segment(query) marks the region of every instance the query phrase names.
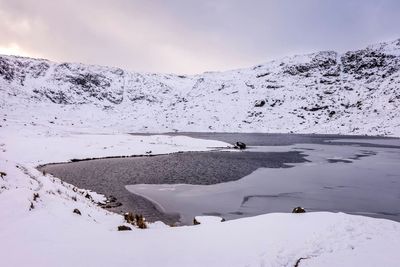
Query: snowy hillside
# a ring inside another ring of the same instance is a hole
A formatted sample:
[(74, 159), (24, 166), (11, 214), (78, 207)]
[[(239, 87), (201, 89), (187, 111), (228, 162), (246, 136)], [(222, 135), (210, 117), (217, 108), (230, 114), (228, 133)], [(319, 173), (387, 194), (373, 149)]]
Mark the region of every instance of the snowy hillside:
[(126, 132), (202, 131), (325, 133), (384, 135), (400, 136), (400, 39), (392, 42), (373, 45), (364, 49), (341, 54), (331, 51), (327, 51), (301, 56), (288, 57), (250, 68), (219, 72), (212, 72), (191, 76), (163, 74), (135, 73), (116, 68), (67, 63), (59, 64), (45, 60), (0, 55), (0, 105), (3, 118), (2, 126), (6, 128), (8, 119), (34, 124), (71, 125), (83, 131), (88, 124), (95, 125), (97, 129), (109, 129)]
[[(304, 214), (278, 213), (224, 222), (209, 217), (197, 218), (202, 224), (194, 226), (170, 227), (160, 222), (149, 224), (147, 230), (138, 229), (118, 214), (109, 212), (97, 205), (105, 201), (105, 197), (89, 190), (78, 188), (35, 168), (41, 164), (96, 157), (142, 155), (152, 151), (153, 155), (183, 151), (205, 151), (229, 145), (220, 141), (200, 140), (182, 136), (143, 136), (126, 134), (127, 132), (197, 131), (235, 131), (368, 134), (400, 135), (400, 39), (390, 43), (374, 45), (369, 48), (340, 55), (334, 52), (323, 52), (302, 56), (289, 57), (251, 68), (190, 76), (133, 73), (121, 69), (68, 63), (59, 64), (45, 60), (0, 55), (0, 241), (0, 266), (165, 266), (399, 266), (400, 226), (398, 222), (339, 213), (313, 212)], [(121, 226), (130, 227), (131, 231), (118, 231)]]

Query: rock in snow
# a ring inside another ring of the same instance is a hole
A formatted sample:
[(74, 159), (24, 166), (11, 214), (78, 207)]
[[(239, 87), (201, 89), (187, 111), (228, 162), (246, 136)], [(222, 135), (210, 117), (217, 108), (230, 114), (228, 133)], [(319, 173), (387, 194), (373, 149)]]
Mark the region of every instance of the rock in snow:
[(76, 215), (81, 215), (81, 214), (80, 210), (75, 208), (73, 211), (73, 213), (78, 214)]
[(301, 207), (297, 207), (293, 209), (292, 212), (293, 213), (304, 213), (307, 211), (303, 208)]
[(242, 142), (239, 141), (235, 143), (234, 148), (237, 149), (242, 149), (240, 150), (245, 149), (246, 149), (246, 144)]

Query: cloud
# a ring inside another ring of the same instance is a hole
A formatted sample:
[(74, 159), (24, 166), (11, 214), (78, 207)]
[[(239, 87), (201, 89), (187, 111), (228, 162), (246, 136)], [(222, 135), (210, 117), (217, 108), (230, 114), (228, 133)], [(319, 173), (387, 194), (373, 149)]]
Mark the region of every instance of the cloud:
[(328, 49), (343, 50), (361, 47), (367, 44), (383, 40), (398, 38), (400, 2), (393, 0), (382, 1), (366, 0), (300, 0), (293, 1), (285, 0), (274, 1), (206, 0), (201, 1), (181, 0), (159, 1), (117, 0), (113, 1), (101, 0), (82, 0), (78, 1), (64, 0), (0, 0), (0, 48), (19, 47), (13, 51), (33, 56), (39, 55), (57, 61), (69, 61), (122, 67), (138, 71), (161, 72), (194, 73), (209, 70), (221, 70), (249, 66), (287, 55)]

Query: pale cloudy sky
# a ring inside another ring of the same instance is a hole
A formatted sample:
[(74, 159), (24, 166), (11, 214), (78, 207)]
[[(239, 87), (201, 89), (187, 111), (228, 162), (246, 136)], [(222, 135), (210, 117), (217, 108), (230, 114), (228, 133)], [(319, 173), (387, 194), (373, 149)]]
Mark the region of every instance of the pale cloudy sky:
[(222, 70), (250, 66), (283, 56), (322, 50), (335, 50), (342, 51), (360, 48), (372, 43), (400, 38), (400, 0), (247, 0), (89, 0), (0, 0), (0, 54), (17, 54), (35, 57), (42, 57), (57, 61), (68, 61), (121, 67), (137, 71), (185, 73), (197, 73), (210, 70)]

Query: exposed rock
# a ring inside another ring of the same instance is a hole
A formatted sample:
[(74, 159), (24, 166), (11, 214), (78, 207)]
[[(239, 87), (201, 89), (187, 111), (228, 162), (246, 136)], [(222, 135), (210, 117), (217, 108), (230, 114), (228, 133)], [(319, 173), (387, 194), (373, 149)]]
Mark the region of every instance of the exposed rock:
[(327, 70), (334, 66), (336, 66), (337, 62), (336, 57), (337, 59), (337, 53), (333, 51), (322, 51), (324, 52), (315, 53), (310, 62), (307, 63), (297, 64), (290, 65), (285, 68), (284, 73), (286, 73), (292, 75), (296, 75), (307, 74), (308, 72), (317, 70), (319, 71), (323, 70)]
[(346, 73), (358, 74), (362, 76), (359, 77), (369, 77), (371, 73), (370, 70), (375, 71), (379, 69), (387, 68), (386, 75), (390, 75), (399, 69), (398, 61), (396, 62), (393, 61), (396, 57), (393, 55), (386, 54), (383, 52), (378, 51), (367, 48), (368, 49), (347, 52), (341, 57), (341, 61), (343, 65), (343, 71)]
[(33, 196), (33, 201), (37, 201), (37, 200), (39, 197), (39, 193), (34, 193)]
[(10, 63), (9, 63), (7, 59), (3, 58), (0, 58), (0, 74), (4, 79), (8, 81), (12, 81), (14, 79), (15, 73), (14, 69)]
[(246, 149), (246, 144), (242, 142), (239, 142), (239, 141), (235, 143), (234, 148), (237, 149), (242, 149), (240, 150), (245, 149)]
[(121, 226), (118, 226), (118, 231), (128, 231), (132, 230), (131, 227), (123, 225), (119, 225)]
[(315, 106), (310, 108), (306, 107), (303, 107), (304, 110), (313, 112), (321, 110), (327, 109), (330, 107), (328, 106)]
[(299, 207), (294, 208), (292, 212), (293, 213), (304, 213), (307, 211), (305, 209), (299, 206)]
[(266, 103), (265, 100), (259, 100), (255, 102), (254, 106), (257, 107), (263, 107), (265, 104)]
[(265, 77), (266, 76), (270, 74), (271, 73), (267, 72), (265, 73), (257, 74), (256, 77), (257, 78)]
[(266, 87), (266, 88), (271, 89), (276, 89), (284, 87), (281, 85), (276, 85), (268, 84)]
[(73, 211), (73, 213), (80, 215), (81, 215), (81, 213), (79, 209), (75, 208)]
[(110, 209), (122, 206), (122, 203), (117, 201), (117, 198), (113, 196), (108, 196), (105, 202), (106, 203), (98, 203), (99, 206), (106, 209)]

